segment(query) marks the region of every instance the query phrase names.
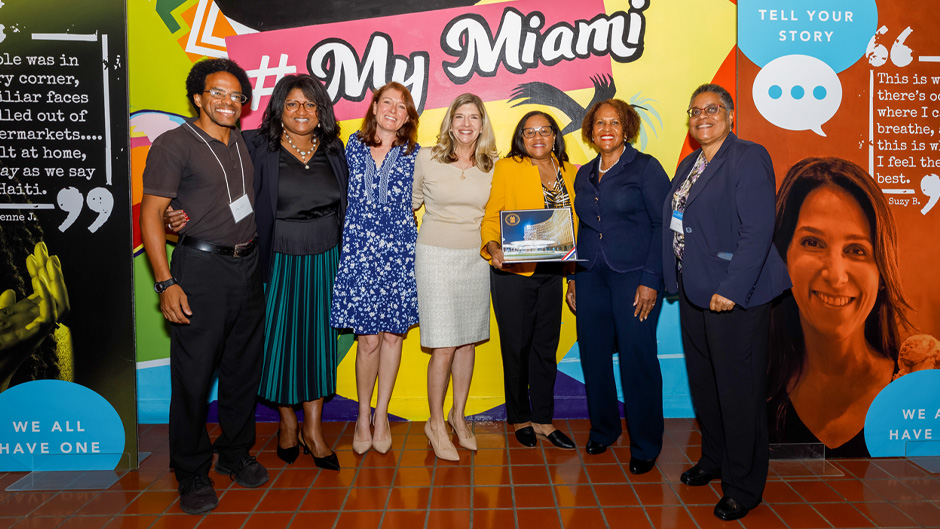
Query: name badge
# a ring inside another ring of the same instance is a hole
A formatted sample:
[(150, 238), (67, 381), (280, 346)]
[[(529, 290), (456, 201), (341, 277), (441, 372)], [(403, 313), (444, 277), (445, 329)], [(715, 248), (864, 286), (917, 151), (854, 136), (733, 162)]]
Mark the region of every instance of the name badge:
[(682, 221), (683, 217), (683, 213), (678, 211), (674, 210), (672, 216), (670, 224), (670, 229), (678, 233), (683, 233), (683, 223)]
[(236, 223), (241, 221), (253, 212), (251, 204), (247, 194), (245, 194), (230, 204), (230, 208)]

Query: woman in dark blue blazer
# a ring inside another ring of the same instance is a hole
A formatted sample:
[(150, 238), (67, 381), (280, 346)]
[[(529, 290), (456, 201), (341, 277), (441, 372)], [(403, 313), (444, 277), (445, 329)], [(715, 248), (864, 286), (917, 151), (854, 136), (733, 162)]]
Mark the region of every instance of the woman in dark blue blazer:
[(569, 282), (567, 298), (573, 310), (577, 309), (577, 331), (591, 427), (587, 448), (588, 454), (600, 454), (618, 439), (622, 431), (613, 367), (612, 355), (618, 351), (624, 406), (631, 446), (630, 472), (640, 474), (651, 471), (661, 450), (663, 430), (662, 379), (657, 353), (656, 328), (661, 307), (662, 273), (661, 207), (669, 188), (668, 176), (656, 159), (633, 148), (631, 144), (638, 137), (641, 121), (635, 109), (625, 102), (614, 99), (594, 104), (582, 122), (582, 136), (599, 151), (599, 156), (579, 170), (574, 183), (575, 194), (574, 207), (580, 221), (578, 231), (578, 257), (587, 260), (581, 263), (573, 281)]
[(700, 486), (720, 477), (724, 496), (716, 506), (714, 514), (725, 521), (740, 518), (760, 503), (768, 469), (769, 453), (765, 405), (766, 365), (771, 300), (791, 286), (784, 263), (772, 244), (774, 227), (775, 183), (771, 158), (764, 147), (738, 138), (732, 133), (734, 109), (730, 94), (719, 85), (705, 84), (694, 91), (688, 112), (690, 136), (702, 146), (680, 163), (663, 209), (663, 268), (666, 291), (679, 293), (680, 322), (693, 404), (702, 429), (702, 454), (697, 464), (680, 476), (685, 485)]

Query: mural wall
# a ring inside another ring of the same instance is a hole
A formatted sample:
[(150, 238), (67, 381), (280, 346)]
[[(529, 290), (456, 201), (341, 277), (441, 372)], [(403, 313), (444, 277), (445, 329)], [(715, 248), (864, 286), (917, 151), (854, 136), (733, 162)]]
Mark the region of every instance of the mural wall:
[[(278, 1), (262, 3), (196, 1), (155, 3), (133, 0), (128, 3), (132, 171), (135, 213), (141, 197), (140, 177), (151, 140), (191, 115), (182, 83), (192, 62), (204, 56), (230, 56), (249, 71), (256, 95), (242, 119), (243, 129), (255, 127), (278, 76), (290, 73), (309, 73), (323, 80), (334, 100), (344, 139), (359, 127), (371, 90), (395, 79), (410, 88), (421, 111), (419, 143), (433, 144), (446, 106), (458, 94), (472, 91), (483, 98), (494, 121), (500, 152), (508, 152), (511, 131), (522, 114), (537, 108), (550, 112), (561, 124), (573, 163), (581, 165), (597, 155), (581, 139), (579, 124), (592, 101), (615, 97), (642, 106), (643, 127), (637, 147), (657, 157), (668, 171), (688, 151), (685, 110), (693, 88), (714, 79), (733, 90), (735, 2), (724, 0), (541, 1), (479, 2), (462, 1), (374, 3), (317, 2), (314, 10), (297, 9), (297, 2)], [(134, 225), (140, 409), (142, 422), (165, 422), (169, 400), (168, 335), (152, 291), (153, 278)], [(692, 417), (678, 327), (677, 304), (667, 302), (660, 320), (659, 334), (666, 412), (669, 417)], [(390, 411), (405, 419), (424, 420), (427, 416), (425, 372), (429, 356), (420, 349), (417, 327), (405, 339), (403, 360)], [(495, 320), (491, 318), (491, 339), (478, 347), (468, 414), (504, 418), (501, 365)], [(587, 417), (573, 315), (565, 308), (558, 358), (560, 370), (556, 391), (558, 417)], [(352, 418), (355, 411), (354, 361), (357, 348), (351, 336), (342, 336), (337, 397), (325, 405), (325, 418)], [(710, 27), (708, 39), (678, 28)]]
[[(353, 3), (322, 2), (307, 11), (286, 0), (266, 2), (262, 10), (241, 2), (194, 0), (183, 2), (130, 2), (132, 146), (135, 200), (139, 200), (139, 177), (150, 140), (189, 114), (181, 82), (192, 62), (203, 56), (231, 56), (250, 71), (257, 96), (242, 122), (245, 128), (253, 127), (278, 76), (299, 71), (321, 78), (334, 98), (345, 136), (358, 128), (369, 91), (394, 78), (409, 87), (421, 109), (420, 142), (432, 144), (445, 106), (456, 95), (470, 90), (484, 97), (506, 152), (510, 128), (522, 114), (537, 107), (553, 114), (561, 123), (574, 163), (583, 164), (595, 156), (578, 134), (578, 123), (592, 101), (614, 96), (642, 106), (643, 128), (638, 148), (657, 157), (668, 170), (692, 149), (686, 134), (688, 95), (700, 83), (715, 80), (736, 94), (738, 135), (766, 146), (773, 156), (779, 191), (776, 246), (787, 260), (796, 287), (774, 307), (774, 337), (768, 403), (775, 442), (820, 442), (831, 456), (940, 454), (935, 434), (940, 426), (940, 344), (940, 283), (932, 272), (940, 253), (934, 241), (940, 219), (940, 159), (937, 155), (940, 37), (927, 23), (936, 17), (931, 3), (842, 0), (654, 0), (563, 2), (554, 1)], [(166, 334), (152, 295), (138, 302), (140, 405), (145, 420), (163, 421), (168, 397)], [(658, 331), (667, 417), (692, 417), (674, 302), (665, 304)], [(428, 356), (418, 347), (418, 328), (409, 333), (391, 412), (404, 418), (423, 420), (427, 414), (424, 379)], [(556, 392), (558, 417), (582, 417), (586, 414), (573, 317), (565, 308)], [(497, 333), (479, 347), (469, 413), (501, 419), (503, 399)], [(328, 418), (353, 416), (355, 342), (344, 335), (338, 397), (326, 406)], [(138, 290), (149, 292), (152, 279), (142, 257), (135, 258)]]

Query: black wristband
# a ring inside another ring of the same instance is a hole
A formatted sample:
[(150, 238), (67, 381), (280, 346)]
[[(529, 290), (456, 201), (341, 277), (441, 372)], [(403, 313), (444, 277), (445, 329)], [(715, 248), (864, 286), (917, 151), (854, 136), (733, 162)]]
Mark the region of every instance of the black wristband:
[(155, 292), (162, 294), (166, 289), (173, 285), (178, 284), (177, 280), (172, 277), (170, 279), (163, 281), (154, 283), (154, 288)]

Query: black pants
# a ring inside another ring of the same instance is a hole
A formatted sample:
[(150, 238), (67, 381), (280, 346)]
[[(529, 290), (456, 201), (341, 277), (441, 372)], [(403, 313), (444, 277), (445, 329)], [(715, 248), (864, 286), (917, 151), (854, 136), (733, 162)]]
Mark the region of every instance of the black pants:
[(737, 306), (730, 312), (715, 312), (695, 306), (686, 298), (680, 275), (680, 319), (685, 356), (693, 404), (702, 429), (702, 455), (698, 464), (706, 471), (721, 475), (723, 492), (748, 508), (756, 506), (761, 500), (769, 465), (769, 453), (765, 398), (767, 345), (769, 333), (770, 303), (746, 309)]
[(554, 411), (554, 387), (557, 374), (556, 354), (558, 349), (563, 299), (561, 267), (542, 262), (531, 277), (495, 270), (491, 271), (491, 292), (494, 311), (499, 331), (508, 422), (513, 424), (531, 422), (542, 424), (552, 423)]
[[(257, 251), (246, 257), (239, 258), (220, 256), (178, 245), (173, 254), (171, 270), (187, 296), (192, 312), (190, 325), (171, 325), (171, 399), (169, 424), (170, 460), (179, 481), (196, 474), (206, 474), (212, 465), (213, 449), (220, 453), (220, 460), (231, 465), (244, 458), (255, 441), (255, 402), (260, 379), (263, 341), (264, 301)], [(216, 369), (219, 375), (218, 411), (221, 433), (213, 447), (206, 428), (208, 405), (207, 400)]]
[(622, 432), (612, 355), (619, 351), (619, 369), (623, 392), (624, 412), (630, 437), (631, 457), (648, 460), (658, 457), (661, 451), (664, 426), (662, 392), (662, 376), (657, 352), (656, 329), (662, 306), (662, 295), (658, 296), (656, 303), (643, 323), (635, 316), (633, 302), (644, 271), (620, 273), (610, 270), (605, 263), (599, 262), (589, 271), (581, 271), (576, 274), (576, 294), (578, 339), (591, 427), (590, 439), (605, 445), (615, 443)]

